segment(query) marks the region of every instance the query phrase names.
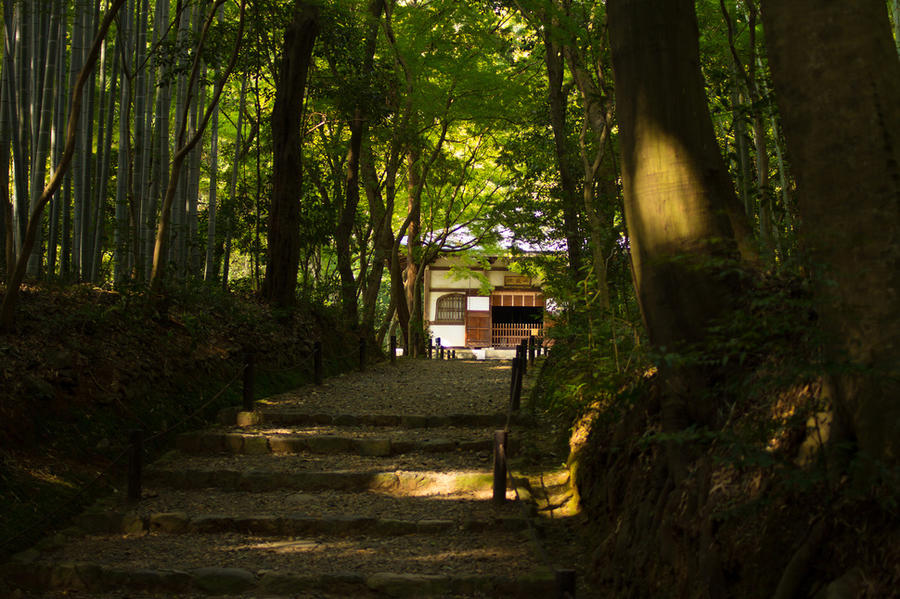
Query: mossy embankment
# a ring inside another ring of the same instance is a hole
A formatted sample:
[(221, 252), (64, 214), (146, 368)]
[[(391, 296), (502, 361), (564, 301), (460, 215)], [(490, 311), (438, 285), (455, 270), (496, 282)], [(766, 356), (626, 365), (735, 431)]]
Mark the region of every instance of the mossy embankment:
[[(897, 467), (866, 458), (850, 440), (837, 438), (832, 428), (833, 416), (826, 390), (829, 370), (841, 366), (822, 362), (814, 317), (804, 292), (791, 282), (769, 281), (748, 298), (747, 307), (712, 333), (709, 344), (691, 354), (654, 355), (627, 336), (627, 330), (594, 330), (594, 340), (586, 340), (575, 314), (570, 329), (562, 322), (558, 339), (540, 374), (531, 399), (536, 407), (557, 419), (561, 452), (567, 453), (571, 488), (579, 499), (581, 540), (594, 584), (616, 597), (719, 597), (723, 598), (790, 597), (896, 597), (900, 582), (900, 474)], [(714, 425), (692, 426), (678, 433), (664, 432), (661, 395), (670, 391), (656, 367), (674, 362), (718, 365), (714, 371), (728, 374), (708, 383), (718, 410)], [(687, 463), (681, 477), (672, 471), (672, 450)]]

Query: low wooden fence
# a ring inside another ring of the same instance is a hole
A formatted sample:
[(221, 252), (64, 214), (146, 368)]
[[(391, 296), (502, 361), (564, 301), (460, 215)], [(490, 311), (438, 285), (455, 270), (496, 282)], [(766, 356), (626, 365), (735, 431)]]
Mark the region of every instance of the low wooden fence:
[(514, 347), (532, 335), (538, 337), (542, 336), (543, 328), (541, 324), (525, 323), (494, 323), (492, 327), (492, 347)]

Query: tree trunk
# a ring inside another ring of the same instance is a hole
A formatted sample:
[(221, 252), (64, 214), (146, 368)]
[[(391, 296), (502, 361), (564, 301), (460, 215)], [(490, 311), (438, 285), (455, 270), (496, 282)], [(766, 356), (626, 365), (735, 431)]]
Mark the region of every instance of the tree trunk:
[[(9, 182), (3, 182), (0, 186), (0, 228), (0, 251), (3, 255), (0, 271), (4, 274), (3, 281), (8, 279), (15, 261), (14, 248), (13, 211), (9, 193)], [(10, 160), (9, 141), (9, 133), (10, 127), (7, 104), (9, 100), (6, 81), (8, 74), (8, 64), (4, 59), (0, 73), (0, 164), (8, 165)]]
[(313, 47), (318, 31), (319, 8), (300, 0), (296, 0), (293, 20), (285, 32), (284, 53), (276, 85), (276, 96), (272, 116), (273, 154), (272, 198), (269, 222), (268, 249), (268, 262), (262, 290), (263, 297), (278, 306), (293, 305), (299, 265), (300, 244), (299, 231), (299, 210), (302, 185), (301, 136), (302, 111), (308, 71)]
[[(343, 317), (346, 323), (355, 330), (359, 325), (357, 286), (352, 268), (351, 238), (360, 196), (360, 161), (362, 146), (367, 129), (367, 117), (364, 106), (360, 103), (355, 106), (353, 117), (350, 122), (350, 142), (346, 159), (345, 197), (335, 235), (335, 245), (341, 284), (341, 298)], [(376, 46), (379, 23), (384, 4), (383, 0), (369, 0), (368, 13), (370, 21), (365, 42), (366, 48), (360, 75), (365, 76), (371, 72)]]
[[(608, 0), (608, 11), (623, 169), (626, 219), (631, 248), (635, 286), (650, 340), (663, 353), (680, 352), (704, 339), (707, 327), (716, 317), (722, 317), (734, 302), (734, 283), (722, 276), (723, 262), (737, 261), (738, 251), (728, 214), (736, 210), (743, 215), (717, 144), (699, 66), (698, 32), (693, 0)], [(663, 399), (663, 420), (666, 431), (674, 432), (694, 423), (714, 424), (716, 404), (703, 393), (707, 375), (699, 367), (660, 368), (668, 388)], [(684, 475), (683, 464), (670, 453), (670, 468), (676, 481)]]
[(900, 243), (896, 234), (900, 228), (900, 66), (883, 0), (861, 0), (851, 3), (818, 0), (766, 1), (762, 3), (770, 65), (796, 181), (798, 208), (802, 220), (801, 239), (813, 263), (821, 321), (827, 335), (825, 342), (828, 358), (843, 365), (833, 376), (836, 413), (868, 455), (897, 463), (900, 456), (900, 312)]
[(567, 94), (563, 86), (564, 63), (562, 48), (557, 41), (559, 25), (549, 12), (542, 14), (543, 28), (542, 35), (545, 48), (545, 61), (548, 77), (550, 122), (553, 132), (559, 178), (562, 209), (570, 272), (573, 281), (580, 280), (583, 262), (582, 251), (583, 240), (578, 225), (579, 201), (567, 139), (566, 114)]
[(131, 38), (131, 10), (127, 10), (120, 21), (118, 33), (120, 40), (119, 45), (121, 49), (117, 59), (123, 62), (122, 69), (123, 73), (119, 104), (117, 173), (116, 183), (113, 274), (113, 283), (117, 287), (123, 283), (128, 274), (128, 198), (131, 164), (130, 156), (131, 110), (131, 90), (134, 77), (134, 64), (131, 59), (131, 53), (127, 50), (132, 47)]

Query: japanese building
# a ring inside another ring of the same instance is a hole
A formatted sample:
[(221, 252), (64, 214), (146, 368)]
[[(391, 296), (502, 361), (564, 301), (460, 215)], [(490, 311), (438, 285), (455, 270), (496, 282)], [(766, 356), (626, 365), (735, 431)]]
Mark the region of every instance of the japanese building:
[(541, 281), (511, 271), (505, 258), (488, 258), (486, 264), (468, 267), (459, 256), (445, 256), (438, 259), (426, 267), (424, 275), (424, 318), (433, 338), (441, 338), (441, 344), (446, 347), (488, 348), (511, 348), (530, 335), (541, 336), (546, 325), (545, 300), (540, 287)]

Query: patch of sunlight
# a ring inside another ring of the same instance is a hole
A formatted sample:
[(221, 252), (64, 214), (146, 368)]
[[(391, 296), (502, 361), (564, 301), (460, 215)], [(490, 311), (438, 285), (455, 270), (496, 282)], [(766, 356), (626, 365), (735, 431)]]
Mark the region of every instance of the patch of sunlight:
[(463, 560), (469, 563), (476, 563), (480, 561), (489, 560), (493, 561), (510, 559), (517, 560), (522, 556), (521, 545), (528, 545), (528, 540), (523, 537), (519, 544), (493, 545), (489, 547), (475, 548), (456, 548), (452, 550), (439, 551), (428, 555), (409, 556), (408, 561), (426, 564), (434, 562), (442, 563), (448, 560)]
[(303, 539), (297, 540), (262, 542), (236, 546), (233, 550), (252, 550), (280, 554), (284, 554), (307, 553), (322, 548), (323, 543), (313, 540)]
[(73, 490), (79, 487), (71, 481), (66, 480), (53, 473), (40, 469), (33, 470), (28, 468), (25, 473), (35, 479), (48, 484), (62, 486)]
[(378, 494), (396, 497), (425, 497), (437, 499), (455, 500), (463, 498), (472, 499), (482, 499), (490, 497), (492, 492), (492, 474), (474, 471), (444, 472), (435, 472), (418, 472), (415, 478), (404, 476), (395, 481), (391, 481), (386, 484), (378, 482), (371, 487), (370, 491)]

